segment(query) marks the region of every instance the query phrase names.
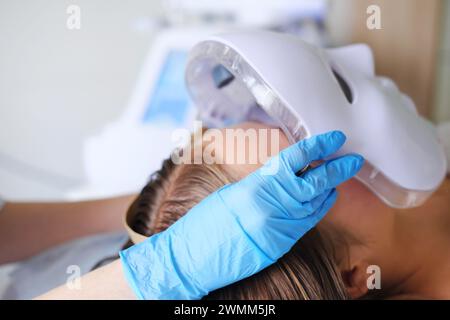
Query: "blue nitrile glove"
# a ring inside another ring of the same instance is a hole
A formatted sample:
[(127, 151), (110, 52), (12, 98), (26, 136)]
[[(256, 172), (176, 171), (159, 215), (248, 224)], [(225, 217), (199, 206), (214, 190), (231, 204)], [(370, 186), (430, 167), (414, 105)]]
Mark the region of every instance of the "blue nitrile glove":
[[(165, 231), (157, 234), (144, 241), (120, 253), (126, 276), (138, 297), (145, 299), (198, 299), (206, 295), (211, 291), (255, 274), (275, 262), (287, 252), (303, 235), (320, 221), (336, 200), (336, 186), (354, 176), (360, 169), (364, 161), (360, 155), (349, 155), (328, 161), (298, 177), (295, 173), (312, 161), (325, 158), (333, 154), (343, 145), (345, 138), (343, 133), (335, 131), (304, 140), (288, 147), (262, 167), (238, 182), (226, 186), (211, 194)], [(276, 174), (268, 175), (268, 168), (273, 168), (275, 160), (279, 162)]]

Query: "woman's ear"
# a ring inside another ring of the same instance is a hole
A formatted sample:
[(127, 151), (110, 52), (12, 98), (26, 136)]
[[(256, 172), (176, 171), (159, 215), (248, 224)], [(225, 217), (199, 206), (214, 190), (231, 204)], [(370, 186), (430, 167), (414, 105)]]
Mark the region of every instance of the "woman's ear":
[(362, 297), (367, 294), (368, 290), (367, 280), (368, 278), (367, 268), (369, 267), (369, 264), (363, 261), (359, 261), (355, 263), (351, 263), (348, 267), (341, 270), (341, 276), (346, 287), (347, 292), (352, 299), (357, 299)]

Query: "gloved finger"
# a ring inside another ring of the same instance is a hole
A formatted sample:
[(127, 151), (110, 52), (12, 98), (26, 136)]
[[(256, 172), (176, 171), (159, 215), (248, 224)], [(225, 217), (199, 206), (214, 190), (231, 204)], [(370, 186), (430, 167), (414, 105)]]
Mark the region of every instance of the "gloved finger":
[(294, 218), (300, 218), (309, 215), (313, 213), (320, 208), (333, 191), (335, 189), (329, 189), (320, 194), (311, 200), (309, 201), (304, 202), (301, 204), (302, 210), (293, 210)]
[(329, 211), (335, 203), (336, 202), (338, 193), (336, 189), (333, 189), (332, 191), (322, 204), (313, 214), (309, 215), (301, 220), (302, 221), (302, 225), (306, 227), (305, 233), (315, 226), (320, 222)]
[(299, 171), (313, 161), (322, 159), (331, 155), (341, 148), (341, 146), (345, 143), (346, 137), (341, 131), (332, 131), (327, 133), (314, 136), (308, 139), (306, 139), (294, 144), (280, 152), (279, 159), (283, 162), (295, 173)]
[(353, 177), (362, 167), (364, 163), (364, 159), (362, 156), (355, 154), (349, 154), (326, 162), (317, 167), (306, 172), (299, 180), (300, 186), (299, 191), (301, 194), (300, 196), (305, 202), (313, 198), (327, 190), (334, 188)]
[(282, 206), (284, 210), (280, 211), (284, 215), (292, 219), (297, 219), (308, 216), (317, 210), (329, 196), (333, 190), (326, 190), (326, 191), (318, 195), (314, 198), (310, 200), (306, 201), (299, 201), (297, 195), (293, 194), (291, 195), (293, 201), (286, 201)]

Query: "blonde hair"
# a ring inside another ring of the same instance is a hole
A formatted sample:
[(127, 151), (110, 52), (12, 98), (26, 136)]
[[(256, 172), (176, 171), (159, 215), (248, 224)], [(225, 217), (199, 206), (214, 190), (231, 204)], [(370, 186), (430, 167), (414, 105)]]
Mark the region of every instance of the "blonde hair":
[[(338, 299), (349, 299), (337, 266), (334, 251), (329, 241), (316, 229), (312, 229), (285, 255), (273, 265), (250, 277), (228, 286), (211, 292), (205, 299), (293, 299), (297, 300)], [(162, 168), (151, 176), (150, 180), (129, 208), (128, 216), (132, 217), (130, 224), (133, 230), (144, 235), (149, 236), (165, 230), (172, 224), (208, 195), (224, 185), (236, 181), (236, 177), (219, 165), (191, 164), (176, 165), (168, 158), (163, 163)]]

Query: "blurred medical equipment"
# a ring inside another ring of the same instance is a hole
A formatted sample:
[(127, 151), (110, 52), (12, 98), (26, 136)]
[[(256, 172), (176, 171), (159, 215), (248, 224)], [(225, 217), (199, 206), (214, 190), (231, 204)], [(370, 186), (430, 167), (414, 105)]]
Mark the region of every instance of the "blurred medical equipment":
[(327, 4), (325, 0), (302, 0), (298, 1), (286, 0), (232, 0), (217, 2), (213, 2), (209, 0), (165, 0), (166, 15), (169, 21), (173, 25), (185, 24), (197, 21), (201, 23), (217, 21), (226, 24), (238, 24), (244, 26), (260, 27), (264, 26), (285, 24), (299, 20), (299, 18), (308, 17), (321, 19)]
[[(197, 112), (186, 90), (184, 76), (188, 53), (192, 46), (208, 36), (226, 29), (242, 26), (262, 27), (293, 32), (309, 42), (321, 45), (327, 40), (321, 27), (326, 8), (326, 2), (322, 0), (304, 1), (276, 1), (234, 0), (225, 2), (195, 1), (166, 1), (166, 19), (152, 43), (133, 92), (123, 114), (117, 121), (106, 126), (99, 134), (88, 139), (84, 143), (83, 160), (87, 179), (86, 183), (70, 191), (68, 197), (72, 199), (107, 196), (132, 192), (136, 192), (147, 180), (149, 175), (160, 167), (161, 163), (176, 146), (175, 141), (171, 142), (171, 133), (178, 128), (191, 129)], [(255, 13), (255, 5), (259, 8)]]
[(282, 128), (292, 143), (316, 134), (332, 130), (342, 130), (348, 136), (348, 142), (339, 153), (358, 152), (368, 161), (357, 177), (386, 203), (393, 207), (405, 208), (417, 206), (423, 203), (441, 183), (445, 176), (446, 168), (446, 159), (433, 126), (416, 112), (415, 105), (409, 97), (401, 93), (390, 79), (375, 76), (373, 57), (370, 48), (362, 44), (326, 50), (308, 44), (293, 35), (260, 31), (250, 31), (214, 36), (198, 44), (191, 52), (186, 73), (188, 88), (203, 120), (211, 126), (220, 127), (244, 121), (256, 119), (260, 121), (268, 118)]
[[(236, 183), (227, 185), (208, 196), (167, 229), (120, 253), (121, 258), (127, 279), (137, 296), (142, 299), (199, 299), (212, 291), (255, 274), (275, 262), (288, 251), (303, 235), (320, 221), (336, 200), (336, 186), (354, 176), (361, 168), (365, 160), (359, 155), (349, 155), (328, 161), (298, 177), (295, 173), (313, 161), (322, 159), (335, 153), (345, 143), (345, 135), (336, 131), (303, 140), (285, 149), (262, 167)], [(277, 161), (277, 171), (273, 174), (267, 174), (274, 166)]]
[(147, 180), (150, 174), (160, 168), (161, 162), (173, 149), (171, 134), (177, 128), (191, 128), (196, 112), (191, 103), (186, 90), (183, 77), (183, 73), (186, 63), (188, 49), (201, 37), (209, 33), (198, 29), (182, 30), (170, 29), (160, 33), (153, 41), (146, 60), (141, 70), (136, 86), (128, 104), (120, 118), (103, 129), (101, 133), (86, 140), (84, 144), (84, 164), (88, 180), (86, 184), (71, 191), (69, 197), (74, 198), (95, 197), (136, 192)]

